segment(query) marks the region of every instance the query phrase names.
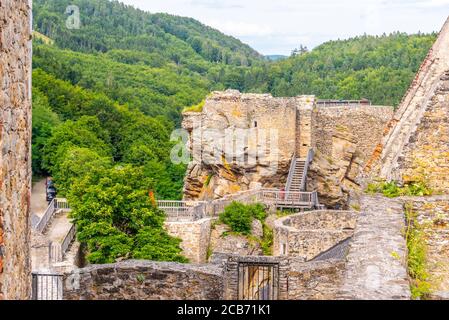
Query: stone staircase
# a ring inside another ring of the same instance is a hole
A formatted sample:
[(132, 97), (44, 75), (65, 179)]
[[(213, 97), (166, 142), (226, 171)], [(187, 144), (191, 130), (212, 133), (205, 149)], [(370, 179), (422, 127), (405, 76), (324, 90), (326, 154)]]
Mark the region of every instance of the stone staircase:
[(310, 149), (306, 158), (297, 158), (295, 153), (293, 156), (285, 189), (285, 191), (290, 192), (302, 192), (306, 191), (307, 187), (307, 176), (308, 170), (310, 165), (313, 160), (315, 153), (313, 149)]

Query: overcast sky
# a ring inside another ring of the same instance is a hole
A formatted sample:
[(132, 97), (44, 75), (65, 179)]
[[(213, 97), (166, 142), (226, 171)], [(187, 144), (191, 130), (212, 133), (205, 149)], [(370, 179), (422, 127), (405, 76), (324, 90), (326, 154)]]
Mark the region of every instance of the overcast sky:
[(125, 3), (153, 13), (158, 12), (164, 12), (184, 16), (192, 17), (229, 35), (237, 37), (263, 54), (280, 54), (289, 55), (294, 48), (302, 44), (312, 48), (328, 40), (341, 39), (363, 34), (379, 34), (400, 31), (410, 33), (439, 31), (449, 14), (449, 0), (119, 0)]

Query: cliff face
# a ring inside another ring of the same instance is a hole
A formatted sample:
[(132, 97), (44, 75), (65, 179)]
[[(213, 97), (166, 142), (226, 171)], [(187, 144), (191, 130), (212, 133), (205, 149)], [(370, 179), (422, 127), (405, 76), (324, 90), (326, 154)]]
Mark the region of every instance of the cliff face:
[(358, 142), (354, 135), (345, 127), (340, 127), (333, 135), (332, 140), (331, 155), (327, 155), (321, 152), (317, 152), (308, 175), (308, 188), (311, 190), (317, 190), (320, 202), (330, 208), (347, 209), (348, 200), (352, 192), (359, 192), (361, 188), (358, 181), (358, 176), (363, 168), (363, 155), (357, 147)]
[(31, 63), (31, 41), (30, 29), (31, 10), (28, 0), (1, 0), (0, 5), (0, 299), (28, 299), (30, 295), (30, 287), (31, 283), (29, 246), (30, 230), (29, 221), (31, 174), (31, 85), (30, 77)]

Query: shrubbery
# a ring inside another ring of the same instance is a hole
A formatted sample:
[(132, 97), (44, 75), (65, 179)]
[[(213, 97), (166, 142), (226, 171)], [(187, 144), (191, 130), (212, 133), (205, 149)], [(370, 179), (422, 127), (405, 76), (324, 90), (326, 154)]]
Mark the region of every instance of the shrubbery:
[(395, 182), (378, 182), (374, 183), (370, 183), (365, 191), (370, 194), (380, 193), (387, 197), (392, 198), (403, 196), (428, 196), (432, 195), (433, 191), (423, 182), (416, 182), (400, 186)]
[(247, 205), (240, 203), (236, 202), (232, 202), (229, 206), (226, 207), (224, 211), (220, 216), (220, 222), (226, 224), (230, 227), (233, 232), (245, 235), (251, 235), (251, 225), (253, 220), (256, 219), (260, 220), (262, 222), (266, 219), (267, 215), (264, 206), (261, 204)]

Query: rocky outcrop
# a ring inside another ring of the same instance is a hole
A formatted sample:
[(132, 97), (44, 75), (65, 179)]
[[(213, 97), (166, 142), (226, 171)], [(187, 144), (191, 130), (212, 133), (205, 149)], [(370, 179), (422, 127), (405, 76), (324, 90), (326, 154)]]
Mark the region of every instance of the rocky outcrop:
[(304, 97), (292, 98), (274, 98), (270, 95), (248, 94), (242, 94), (237, 91), (229, 90), (225, 92), (214, 92), (207, 100), (201, 113), (190, 112), (184, 113), (183, 128), (190, 133), (190, 140), (188, 146), (193, 155), (193, 161), (189, 164), (185, 181), (184, 194), (185, 199), (215, 199), (241, 191), (260, 187), (279, 188), (284, 186), (293, 154), (296, 148), (296, 116), (297, 108), (313, 101), (311, 97), (309, 102)]
[(30, 24), (31, 16), (31, 10), (28, 0), (0, 1), (0, 299), (27, 299), (31, 296), (30, 291), (31, 279), (30, 270), (30, 225), (29, 221), (30, 213), (31, 168), (31, 81), (30, 77), (31, 63), (31, 28)]
[(332, 138), (332, 148), (331, 157), (320, 152), (317, 152), (309, 170), (308, 179), (308, 190), (318, 190), (320, 203), (325, 205), (330, 208), (346, 209), (351, 192), (355, 192), (360, 191), (360, 186), (358, 180), (358, 176), (361, 172), (363, 168), (363, 161), (357, 147), (357, 141), (354, 136), (348, 131), (346, 127), (339, 127), (334, 134)]

